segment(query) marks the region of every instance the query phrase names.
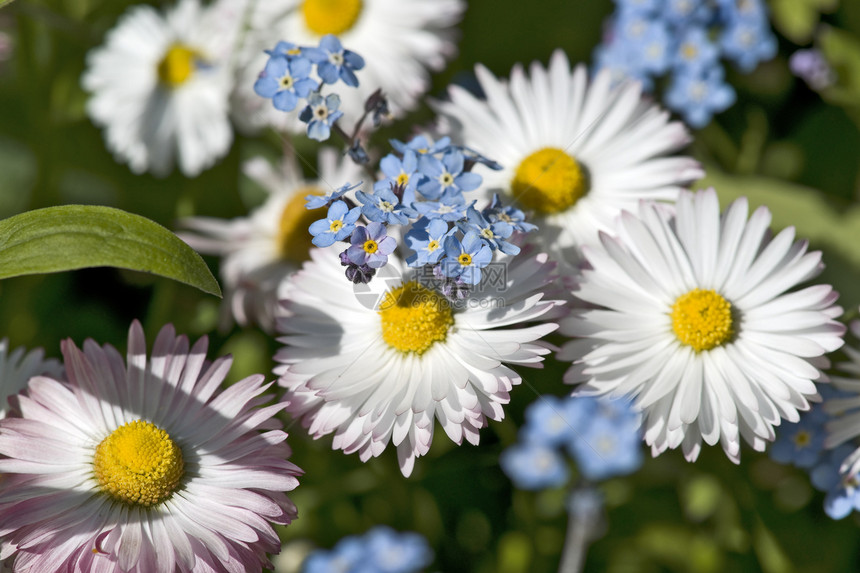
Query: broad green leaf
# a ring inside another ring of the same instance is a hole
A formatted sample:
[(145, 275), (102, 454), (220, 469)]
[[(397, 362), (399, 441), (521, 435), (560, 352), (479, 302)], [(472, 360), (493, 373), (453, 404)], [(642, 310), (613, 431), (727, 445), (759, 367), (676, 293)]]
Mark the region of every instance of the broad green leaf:
[(221, 296), (219, 285), (200, 256), (169, 230), (146, 218), (113, 208), (97, 206), (67, 205), (29, 211), (0, 221), (0, 279), (29, 274), (48, 273), (92, 267), (108, 266), (152, 273), (190, 285), (210, 294)]
[(832, 27), (823, 27), (818, 39), (822, 52), (835, 71), (837, 80), (835, 85), (822, 91), (822, 98), (833, 104), (843, 106), (851, 113), (856, 123), (858, 119), (857, 111), (860, 106), (860, 42), (854, 34)]
[(807, 43), (812, 37), (813, 33), (819, 22), (819, 12), (831, 12), (836, 8), (837, 4), (836, 0), (772, 0), (770, 3), (775, 27), (784, 35), (796, 43), (801, 44)]

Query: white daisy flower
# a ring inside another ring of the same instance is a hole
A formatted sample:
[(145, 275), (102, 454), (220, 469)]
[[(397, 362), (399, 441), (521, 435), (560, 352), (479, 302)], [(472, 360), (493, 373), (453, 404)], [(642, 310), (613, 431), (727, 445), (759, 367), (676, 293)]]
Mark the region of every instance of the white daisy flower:
[(637, 215), (624, 211), (617, 221), (617, 237), (601, 233), (599, 244), (583, 248), (589, 267), (583, 271), (573, 295), (592, 306), (572, 313), (562, 324), (561, 332), (579, 338), (565, 344), (558, 358), (575, 361), (564, 377), (567, 383), (582, 384), (576, 391), (591, 395), (633, 396), (635, 407), (644, 413), (645, 438), (654, 455), (681, 446), (688, 461), (697, 459), (703, 439), (709, 446), (720, 442), (729, 459), (739, 462), (739, 435), (760, 452), (774, 437), (774, 428), (784, 418), (795, 423), (811, 401), (820, 399), (813, 381), (825, 381), (822, 371), (829, 363), (825, 354), (841, 347), (845, 327), (835, 320), (843, 310), (834, 304), (838, 296), (828, 284), (787, 292), (798, 284), (816, 276), (822, 270), (821, 252), (807, 252), (807, 241), (796, 241), (793, 227), (770, 236), (771, 213), (762, 206), (749, 219), (746, 199), (736, 200), (721, 217), (715, 190), (681, 193), (674, 216), (654, 202), (641, 202)]
[(245, 44), (243, 62), (244, 78), (239, 80), (236, 94), (238, 106), (242, 111), (236, 119), (251, 126), (273, 125), (296, 132), (305, 131), (306, 125), (298, 121), (296, 114), (285, 114), (274, 109), (271, 102), (256, 95), (253, 90), (254, 81), (267, 62), (263, 49), (271, 49), (279, 39), (306, 46), (316, 46), (325, 34), (335, 34), (345, 48), (357, 53), (365, 59), (366, 66), (358, 72), (359, 88), (338, 85), (335, 90), (341, 98), (340, 110), (344, 112), (343, 124), (350, 126), (362, 115), (367, 97), (379, 88), (387, 96), (392, 114), (398, 116), (411, 109), (430, 86), (430, 71), (439, 71), (456, 53), (454, 26), (460, 21), (466, 3), (461, 0), (269, 0), (256, 3), (251, 20), (252, 31)]
[(7, 337), (0, 340), (0, 399), (0, 419), (5, 418), (9, 412), (9, 408), (6, 402), (11, 397), (23, 390), (31, 377), (44, 374), (59, 377), (62, 373), (62, 367), (57, 359), (44, 359), (44, 350), (36, 349), (27, 352), (22, 346), (11, 351)]
[(93, 94), (87, 105), (87, 111), (93, 121), (104, 128), (107, 145), (119, 161), (126, 162), (135, 173), (149, 171), (162, 177), (172, 170), (175, 160), (185, 175), (195, 176), (226, 154), (232, 141), (232, 131), (229, 121), (229, 95), (232, 88), (232, 75), (227, 62), (235, 43), (236, 23), (227, 23), (213, 12), (201, 6), (198, 0), (182, 0), (162, 15), (150, 6), (140, 5), (130, 8), (108, 34), (104, 45), (90, 52), (82, 81), (83, 87)]
[(266, 159), (256, 158), (243, 164), (243, 172), (269, 193), (268, 199), (247, 216), (228, 220), (209, 217), (192, 217), (181, 220), (178, 225), (193, 232), (180, 232), (179, 236), (198, 252), (223, 256), (220, 272), (225, 290), (222, 325), (227, 327), (233, 319), (242, 326), (254, 322), (268, 331), (273, 330), (277, 298), (277, 287), (283, 278), (298, 269), (308, 257), (312, 237), (308, 230), (311, 223), (325, 215), (325, 209), (305, 209), (306, 195), (324, 195), (348, 183), (358, 184), (362, 175), (361, 168), (331, 148), (322, 148), (318, 154), (318, 177), (306, 179), (295, 156), (286, 157), (276, 171)]
[(519, 207), (536, 213), (529, 221), (540, 226), (536, 238), (563, 260), (579, 262), (578, 246), (597, 241), (597, 231), (610, 229), (615, 216), (624, 208), (635, 209), (639, 199), (674, 201), (684, 185), (704, 175), (699, 163), (688, 157), (668, 156), (691, 141), (688, 132), (680, 122), (669, 122), (669, 114), (641, 95), (641, 86), (634, 81), (614, 86), (609, 72), (600, 72), (589, 82), (587, 67), (581, 64), (572, 69), (564, 52), (556, 50), (547, 69), (536, 62), (530, 66), (530, 78), (519, 64), (513, 68), (509, 82), (495, 78), (484, 66), (476, 66), (477, 79), (487, 99), (480, 99), (458, 85), (449, 87), (450, 101), (433, 102), (442, 116), (441, 126), (455, 140), (502, 164), (503, 170), (494, 171), (479, 165), (474, 169), (484, 177), (484, 188), (488, 193), (500, 191), (516, 201)]
[(87, 340), (81, 351), (69, 339), (62, 344), (68, 384), (43, 375), (30, 379), (27, 396), (20, 396), (21, 416), (0, 420), (0, 518), (3, 547), (2, 558), (13, 557), (15, 571), (82, 571), (156, 573), (234, 571), (258, 571), (271, 566), (264, 554), (278, 552), (281, 544), (272, 524), (286, 524), (296, 517), (296, 508), (283, 492), (295, 488), (301, 470), (286, 460), (290, 452), (275, 415), (284, 405), (261, 406), (270, 399), (262, 374), (248, 377), (219, 392), (232, 360), (226, 357), (207, 363), (205, 338), (192, 345), (169, 326), (161, 329), (148, 360), (142, 327), (135, 321), (129, 332), (127, 364), (113, 347)]
[(505, 364), (538, 367), (552, 346), (538, 340), (558, 327), (549, 321), (561, 314), (560, 302), (546, 295), (555, 276), (545, 254), (523, 252), (508, 263), (485, 268), (483, 281), (462, 305), (452, 305), (434, 289), (433, 281), (415, 274), (393, 255), (368, 285), (353, 285), (346, 280), (335, 250), (313, 249), (310, 262), (284, 284), (282, 294), (285, 317), (278, 320), (279, 341), (287, 345), (274, 356), (282, 365), (274, 370), (287, 390), (288, 411), (298, 418), (315, 438), (335, 432), (333, 448), (358, 453), (362, 461), (381, 454), (390, 442), (396, 447), (401, 473), (411, 475), (416, 457), (426, 454), (433, 438), (435, 417), (453, 442), (478, 444), (479, 432), (488, 419), (500, 420), (512, 386), (521, 383), (521, 376)]
[[(833, 449), (860, 436), (860, 349), (846, 345), (843, 349), (848, 359), (835, 365), (840, 374), (830, 377), (833, 386), (840, 391), (832, 397), (828, 396), (825, 400), (823, 406), (824, 410), (835, 417), (827, 425), (827, 436), (824, 443), (825, 448)], [(860, 472), (860, 448), (857, 448), (843, 463), (841, 472), (849, 476), (853, 476)], [(851, 332), (855, 338), (860, 338), (860, 320), (853, 320), (850, 325)]]

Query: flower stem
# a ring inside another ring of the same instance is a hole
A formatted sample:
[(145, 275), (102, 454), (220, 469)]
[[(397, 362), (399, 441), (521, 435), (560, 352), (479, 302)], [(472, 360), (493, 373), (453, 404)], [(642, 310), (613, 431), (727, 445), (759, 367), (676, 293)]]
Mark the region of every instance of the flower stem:
[(559, 573), (579, 573), (582, 569), (589, 544), (602, 533), (602, 510), (603, 506), (601, 494), (590, 485), (585, 484), (572, 488), (567, 500), (568, 518), (568, 526), (561, 561), (559, 568)]

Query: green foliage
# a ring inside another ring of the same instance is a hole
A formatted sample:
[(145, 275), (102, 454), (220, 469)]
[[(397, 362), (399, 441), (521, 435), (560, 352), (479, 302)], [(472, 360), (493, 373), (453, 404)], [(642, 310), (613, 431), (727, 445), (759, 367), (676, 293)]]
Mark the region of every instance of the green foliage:
[(218, 284), (201, 258), (172, 232), (146, 218), (109, 207), (66, 205), (29, 211), (0, 221), (0, 279), (30, 274), (57, 272), (91, 267), (108, 266), (151, 273), (176, 280), (217, 296), (221, 294)]
[(812, 37), (819, 22), (819, 14), (832, 12), (838, 4), (838, 0), (771, 0), (770, 5), (772, 12), (774, 25), (779, 32), (797, 44), (807, 43)]

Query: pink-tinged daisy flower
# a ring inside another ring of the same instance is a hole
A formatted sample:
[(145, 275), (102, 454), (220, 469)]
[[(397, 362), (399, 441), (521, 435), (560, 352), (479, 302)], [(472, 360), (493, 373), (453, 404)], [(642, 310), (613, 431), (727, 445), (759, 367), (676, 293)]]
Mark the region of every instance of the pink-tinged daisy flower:
[(296, 517), (296, 508), (283, 492), (295, 488), (301, 471), (286, 459), (291, 453), (274, 415), (283, 405), (261, 406), (269, 400), (262, 375), (251, 376), (218, 392), (232, 362), (229, 356), (206, 362), (207, 339), (201, 339), (190, 348), (186, 336), (176, 336), (172, 325), (161, 329), (148, 359), (142, 327), (135, 321), (130, 328), (127, 361), (112, 347), (86, 340), (81, 351), (69, 339), (62, 344), (68, 384), (43, 375), (31, 378), (26, 396), (19, 397), (21, 417), (0, 420), (0, 473), (5, 474), (0, 489), (0, 534), (4, 541), (0, 558), (12, 557), (15, 571), (172, 573), (176, 572), (257, 571), (270, 566), (265, 553), (278, 551), (281, 544), (271, 524), (286, 524)]
[(640, 83), (632, 82), (613, 84), (610, 71), (600, 72), (591, 80), (585, 65), (571, 66), (564, 52), (556, 50), (546, 68), (535, 61), (526, 73), (521, 65), (514, 66), (509, 80), (498, 79), (483, 66), (476, 66), (476, 77), (486, 97), (479, 98), (460, 86), (449, 87), (450, 101), (434, 102), (441, 115), (443, 130), (449, 131), (453, 141), (478, 150), (504, 167), (496, 171), (479, 164), (474, 170), (483, 177), (487, 201), (495, 191), (516, 202), (517, 206), (538, 216), (528, 218), (540, 228), (534, 238), (561, 260), (577, 263), (580, 259), (579, 246), (597, 241), (598, 231), (611, 229), (614, 217), (623, 209), (634, 209), (641, 198), (674, 202), (683, 186), (703, 175), (700, 164), (692, 158), (672, 155), (690, 142), (689, 134), (681, 122), (670, 121), (669, 114), (642, 95)]
[(820, 397), (814, 382), (826, 380), (822, 371), (830, 364), (825, 355), (843, 345), (844, 326), (835, 320), (843, 310), (834, 304), (838, 296), (828, 284), (792, 289), (821, 273), (821, 252), (807, 252), (807, 241), (796, 241), (793, 227), (772, 236), (769, 230), (771, 213), (762, 206), (748, 218), (747, 199), (737, 200), (721, 215), (716, 192), (712, 189), (695, 193), (681, 192), (675, 214), (657, 203), (642, 201), (637, 214), (624, 211), (618, 219), (616, 237), (601, 233), (599, 244), (583, 248), (590, 267), (583, 271), (573, 294), (590, 307), (574, 311), (562, 324), (561, 331), (578, 339), (565, 344), (558, 358), (575, 361), (564, 381), (579, 385), (578, 392), (591, 395), (632, 396), (635, 408), (643, 412), (645, 437), (654, 455), (680, 446), (689, 461), (697, 459), (703, 441), (710, 446), (719, 442), (730, 460), (740, 461), (740, 437), (761, 452), (783, 418), (793, 422)]
[(315, 249), (303, 269), (284, 282), (281, 297), (285, 316), (276, 323), (285, 345), (274, 357), (281, 365), (274, 370), (287, 390), (288, 411), (299, 418), (315, 439), (334, 432), (333, 448), (358, 453), (362, 461), (381, 454), (390, 442), (396, 447), (402, 474), (410, 476), (416, 458), (429, 451), (436, 419), (453, 442), (478, 444), (479, 430), (491, 419), (500, 421), (512, 387), (522, 379), (508, 364), (538, 367), (552, 347), (539, 339), (558, 328), (552, 320), (563, 313), (559, 302), (546, 293), (552, 291), (554, 263), (547, 262), (547, 255), (524, 252), (486, 271), (481, 283), (472, 288), (467, 299), (451, 303), (440, 292), (446, 280), (406, 267), (396, 255), (389, 256), (389, 262), (368, 285), (355, 285), (343, 280), (343, 268), (330, 250)]
[(63, 371), (62, 367), (56, 359), (45, 359), (43, 349), (36, 349), (26, 352), (24, 348), (20, 347), (10, 351), (8, 339), (4, 338), (0, 341), (0, 399), (0, 420), (9, 414), (9, 408), (7, 404), (7, 399), (17, 400), (13, 396), (25, 388), (29, 379), (34, 376), (44, 374), (54, 376), (61, 376)]

